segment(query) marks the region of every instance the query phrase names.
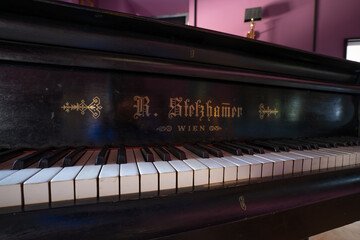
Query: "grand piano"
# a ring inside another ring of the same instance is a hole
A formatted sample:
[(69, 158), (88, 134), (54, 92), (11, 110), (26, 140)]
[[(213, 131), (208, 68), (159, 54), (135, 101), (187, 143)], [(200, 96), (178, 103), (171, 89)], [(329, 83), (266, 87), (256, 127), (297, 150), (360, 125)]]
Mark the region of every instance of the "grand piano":
[[(229, 239), (304, 239), (315, 234), (360, 220), (360, 197), (359, 82), (360, 64), (202, 29), (172, 24), (151, 19), (53, 1), (33, 0), (1, 1), (0, 16), (0, 148), (0, 239)], [(61, 185), (70, 173), (66, 186)], [(107, 193), (108, 187), (116, 190)]]

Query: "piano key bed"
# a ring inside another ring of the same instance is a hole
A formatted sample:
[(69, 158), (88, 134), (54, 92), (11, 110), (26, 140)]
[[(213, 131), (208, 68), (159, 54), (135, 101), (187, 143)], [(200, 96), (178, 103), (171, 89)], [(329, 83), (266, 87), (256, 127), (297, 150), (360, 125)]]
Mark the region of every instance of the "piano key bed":
[[(288, 151), (271, 151), (261, 148), (267, 144), (257, 143), (262, 153), (258, 153), (252, 149), (253, 154), (241, 153), (241, 149), (236, 147), (238, 145), (224, 142), (212, 144), (184, 144), (184, 146), (164, 146), (129, 148), (110, 148), (106, 146), (101, 149), (71, 148), (50, 149), (35, 151), (16, 151), (16, 157), (13, 150), (1, 152), (0, 177), (0, 211), (4, 213), (41, 208), (58, 207), (108, 201), (114, 201), (173, 195), (182, 193), (215, 188), (226, 188), (230, 186), (240, 186), (258, 182), (268, 181), (341, 170), (348, 168), (356, 168), (360, 163), (360, 145), (344, 146), (306, 150), (301, 149), (299, 144)], [(225, 146), (226, 151), (214, 146)]]

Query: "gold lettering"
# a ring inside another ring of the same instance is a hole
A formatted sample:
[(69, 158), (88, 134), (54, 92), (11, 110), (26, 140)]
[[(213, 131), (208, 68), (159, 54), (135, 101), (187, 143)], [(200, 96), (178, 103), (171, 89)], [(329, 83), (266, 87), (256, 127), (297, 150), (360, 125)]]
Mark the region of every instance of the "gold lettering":
[(238, 116), (237, 116), (239, 119), (242, 115), (243, 108), (241, 107), (236, 108), (238, 109)]
[(190, 105), (189, 108), (189, 117), (192, 117), (194, 115), (194, 111), (195, 109), (194, 105)]
[(182, 106), (179, 104), (182, 102), (182, 98), (181, 97), (179, 98), (170, 98), (170, 110), (168, 114), (168, 118), (171, 119), (174, 117), (179, 116), (181, 117), (182, 115)]
[(200, 125), (200, 131), (205, 131), (205, 125)]
[(214, 109), (214, 115), (212, 116), (216, 117), (220, 117), (220, 107), (219, 106), (215, 106)]
[(180, 132), (184, 132), (186, 128), (186, 126), (184, 125), (178, 125), (178, 131)]
[(212, 101), (210, 100), (209, 99), (206, 103), (207, 115), (206, 115), (208, 119), (209, 122), (210, 120), (210, 119), (212, 116), (212, 106), (210, 106), (210, 105)]
[(197, 100), (195, 103), (196, 107), (196, 117), (200, 118), (199, 119), (199, 121), (202, 121), (202, 119), (204, 116), (204, 107), (201, 103), (201, 100)]
[(186, 99), (184, 102), (184, 116), (187, 117), (189, 116), (189, 111), (188, 113), (189, 105), (190, 99)]
[(230, 108), (230, 104), (228, 103), (222, 103), (222, 108), (221, 106), (222, 112), (222, 117), (229, 118), (230, 116), (231, 109)]
[(136, 108), (136, 113), (133, 115), (134, 119), (138, 119), (140, 117), (148, 117), (152, 114), (149, 113), (149, 104), (150, 100), (148, 96), (142, 96), (144, 97), (138, 96), (134, 96), (134, 101), (137, 103), (132, 107)]
[(231, 117), (234, 118), (236, 116), (237, 112), (237, 108), (236, 107), (232, 107), (231, 110)]
[(195, 132), (199, 131), (198, 130), (198, 126), (197, 125), (193, 125), (193, 129), (191, 129)]

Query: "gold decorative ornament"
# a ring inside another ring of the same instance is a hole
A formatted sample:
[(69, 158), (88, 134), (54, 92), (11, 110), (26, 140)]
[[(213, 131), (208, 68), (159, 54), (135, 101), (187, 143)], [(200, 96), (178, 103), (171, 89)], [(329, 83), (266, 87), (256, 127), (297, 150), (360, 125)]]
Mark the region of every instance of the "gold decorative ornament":
[(84, 102), (86, 101), (82, 99), (80, 102), (80, 103), (71, 104), (68, 102), (67, 102), (61, 107), (64, 111), (68, 113), (71, 111), (80, 111), (81, 115), (84, 115), (87, 110), (89, 110), (92, 114), (93, 118), (96, 119), (100, 117), (102, 107), (100, 104), (100, 98), (96, 96), (97, 97), (94, 97), (92, 102), (88, 105)]
[(268, 117), (270, 117), (270, 115), (274, 115), (276, 116), (279, 112), (276, 108), (274, 109), (270, 109), (270, 107), (268, 106), (265, 108), (264, 104), (262, 102), (259, 106), (259, 117), (260, 119), (264, 119), (265, 115)]

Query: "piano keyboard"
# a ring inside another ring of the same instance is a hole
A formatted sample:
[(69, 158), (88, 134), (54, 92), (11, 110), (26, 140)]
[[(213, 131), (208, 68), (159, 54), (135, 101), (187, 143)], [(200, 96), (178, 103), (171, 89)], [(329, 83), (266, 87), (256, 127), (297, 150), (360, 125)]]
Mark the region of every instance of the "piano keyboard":
[[(83, 147), (75, 149), (63, 148), (54, 150), (48, 149), (37, 151), (10, 151), (0, 152), (0, 206), (2, 210), (9, 208), (23, 208), (52, 207), (101, 201), (112, 201), (161, 196), (196, 190), (229, 185), (262, 179), (270, 179), (279, 177), (314, 173), (328, 169), (333, 170), (360, 164), (360, 146), (355, 145), (301, 150), (301, 144), (288, 149), (278, 150), (276, 145), (272, 145), (257, 143), (256, 147), (252, 145), (230, 145), (225, 142), (211, 145), (197, 144), (187, 144), (178, 146), (126, 148), (122, 147), (118, 148), (87, 149)], [(242, 153), (239, 147), (243, 147), (243, 151), (255, 154)], [(269, 146), (273, 151), (266, 150)]]

